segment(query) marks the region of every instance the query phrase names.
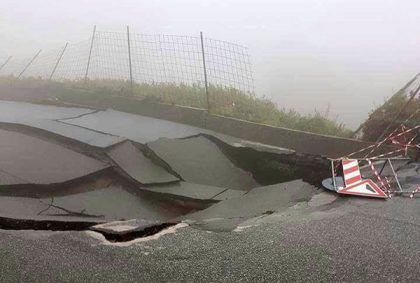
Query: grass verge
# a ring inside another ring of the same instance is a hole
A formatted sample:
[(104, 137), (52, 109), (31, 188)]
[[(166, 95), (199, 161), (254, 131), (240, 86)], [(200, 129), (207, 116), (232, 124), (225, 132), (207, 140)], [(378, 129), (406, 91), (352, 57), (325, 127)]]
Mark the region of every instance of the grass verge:
[(206, 109), (210, 104), (210, 112), (216, 114), (268, 125), (283, 127), (321, 134), (344, 137), (350, 137), (352, 132), (336, 120), (330, 118), (327, 111), (323, 113), (316, 111), (311, 114), (303, 115), (291, 109), (280, 108), (272, 101), (264, 97), (257, 97), (252, 94), (243, 92), (233, 88), (211, 85), (209, 87), (209, 102), (206, 97), (204, 87), (200, 85), (191, 85), (164, 83), (134, 84), (132, 91), (129, 82), (114, 80), (91, 80), (87, 82), (77, 81), (52, 82), (35, 78), (26, 78), (18, 80), (13, 77), (0, 77), (0, 84), (8, 84), (19, 87), (33, 87), (53, 89), (55, 97), (64, 101), (83, 104), (83, 95), (90, 100), (96, 99), (100, 104), (100, 100), (112, 96), (131, 96), (151, 102), (171, 104)]

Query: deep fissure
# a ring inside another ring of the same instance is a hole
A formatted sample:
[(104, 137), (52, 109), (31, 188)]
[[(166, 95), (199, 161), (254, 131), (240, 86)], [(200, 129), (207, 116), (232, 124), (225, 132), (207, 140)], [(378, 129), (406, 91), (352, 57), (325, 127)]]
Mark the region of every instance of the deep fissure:
[(163, 223), (161, 224), (152, 226), (139, 230), (129, 231), (125, 233), (115, 233), (111, 232), (99, 231), (94, 229), (90, 229), (92, 230), (103, 235), (108, 242), (126, 242), (134, 240), (139, 238), (143, 238), (157, 234), (162, 231), (168, 228), (176, 225), (178, 223)]

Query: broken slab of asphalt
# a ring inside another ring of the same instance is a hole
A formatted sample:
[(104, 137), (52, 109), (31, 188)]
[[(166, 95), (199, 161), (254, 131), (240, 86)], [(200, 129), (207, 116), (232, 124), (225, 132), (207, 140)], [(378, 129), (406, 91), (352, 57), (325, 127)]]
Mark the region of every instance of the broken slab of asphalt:
[(30, 184), (48, 184), (61, 183), (97, 172), (106, 169), (109, 165), (95, 159), (91, 158), (58, 145), (30, 136), (16, 132), (0, 129), (0, 169), (3, 175), (10, 176), (3, 182), (0, 178), (0, 185), (12, 185), (12, 182), (17, 185)]
[[(89, 191), (61, 196), (36, 198), (30, 197), (0, 196), (0, 229), (67, 230), (82, 230), (97, 224), (132, 219), (160, 223), (165, 223), (182, 215), (189, 213), (208, 207), (208, 203), (196, 202), (193, 200), (186, 201), (165, 197), (135, 189), (128, 190), (124, 186), (112, 185), (106, 187)], [(67, 220), (71, 222), (68, 226), (64, 224)], [(33, 227), (29, 226), (32, 222)]]
[(132, 178), (141, 184), (154, 184), (169, 183), (179, 181), (179, 178), (173, 175), (144, 155), (142, 151), (135, 146), (131, 141), (126, 141), (109, 148), (107, 151), (108, 156), (127, 174)]
[(5, 101), (0, 101), (0, 121), (3, 122), (10, 122), (10, 123), (34, 119), (46, 119), (50, 120), (63, 119), (71, 117), (79, 117), (90, 113), (94, 113), (96, 110), (85, 108), (66, 107), (62, 107), (47, 105), (34, 104), (21, 102)]
[(182, 217), (181, 219), (194, 226), (203, 229), (215, 231), (230, 231), (237, 227), (237, 225), (246, 220), (251, 218), (274, 213), (285, 209), (291, 207), (300, 202), (308, 202), (316, 193), (316, 188), (300, 180), (288, 182), (264, 187), (255, 188), (244, 195), (236, 198), (232, 198), (218, 203), (208, 208)]
[(175, 139), (161, 138), (156, 141), (147, 144), (147, 146), (163, 160), (187, 182), (211, 186), (240, 190), (248, 190), (260, 186), (253, 178), (251, 174), (234, 165), (220, 150), (213, 142), (202, 136), (182, 139)]
[[(0, 177), (5, 186), (0, 186), (0, 227), (29, 229), (32, 224), (35, 229), (80, 229), (110, 222), (132, 219), (137, 222), (116, 236), (110, 236), (103, 231), (110, 240), (127, 240), (158, 231), (168, 223), (186, 222), (197, 228), (215, 231), (230, 231), (244, 221), (287, 209), (299, 203), (309, 203), (311, 198), (316, 192), (316, 188), (308, 183), (317, 184), (319, 179), (329, 174), (328, 162), (325, 158), (298, 153), (290, 150), (247, 141), (176, 123), (109, 110), (105, 111), (94, 111), (89, 109), (57, 108), (11, 104), (14, 110), (0, 116), (0, 122), (31, 127), (33, 131), (1, 130), (8, 135), (13, 135), (12, 139), (6, 142), (7, 146), (19, 148), (28, 139), (36, 140), (29, 148), (34, 148), (33, 144), (45, 143), (37, 153), (10, 149), (6, 159), (12, 160), (16, 156), (22, 159), (34, 155), (39, 162), (28, 162), (35, 175), (46, 171), (56, 177), (60, 177), (48, 166), (37, 166), (47, 162), (57, 164), (68, 158), (62, 152), (68, 152), (70, 156), (79, 156), (82, 164), (71, 161), (59, 170), (75, 168), (81, 172), (61, 179), (71, 184), (62, 183), (57, 179), (56, 186), (46, 189), (33, 186), (13, 191), (10, 185), (19, 184), (26, 175), (17, 170), (17, 175), (0, 172)], [(87, 178), (85, 160), (92, 160), (107, 170), (98, 175), (91, 169), (93, 176)], [(6, 147), (0, 147), (0, 155), (7, 153)], [(78, 225), (61, 226), (68, 221)], [(27, 113), (19, 114), (19, 109), (27, 109)], [(0, 169), (8, 165), (0, 160)], [(78, 183), (73, 183), (73, 177), (78, 178)], [(79, 143), (70, 145), (71, 139)], [(46, 110), (51, 110), (51, 114), (44, 114)], [(16, 112), (15, 118), (9, 116)], [(15, 139), (23, 140), (15, 143)]]
[[(21, 219), (26, 218), (36, 222), (38, 227), (46, 227), (48, 221), (64, 222), (69, 220), (82, 222), (86, 219), (103, 222), (131, 219), (164, 223), (207, 208), (216, 203), (231, 199), (239, 199), (248, 191), (260, 186), (251, 173), (242, 169), (253, 162), (246, 165), (241, 161), (236, 159), (238, 154), (232, 153), (230, 148), (247, 149), (247, 142), (223, 135), (213, 137), (203, 130), (171, 122), (112, 111), (93, 111), (88, 109), (56, 108), (26, 105), (21, 106), (11, 103), (13, 111), (18, 112), (19, 108), (29, 112), (17, 116), (13, 119), (7, 115), (0, 117), (0, 122), (8, 123), (11, 129), (2, 130), (9, 139), (2, 140), (10, 147), (0, 147), (0, 154), (9, 154), (3, 159), (10, 160), (15, 156), (31, 160), (20, 167), (16, 161), (8, 167), (0, 162), (0, 168), (5, 168), (3, 175), (3, 185), (0, 199), (3, 209), (0, 214), (7, 215), (7, 219)], [(80, 173), (51, 182), (28, 179), (29, 173), (51, 176), (57, 178), (61, 176), (52, 171), (51, 166), (63, 174), (70, 174), (72, 169)], [(87, 170), (91, 161), (110, 171), (94, 176), (95, 170)], [(24, 180), (23, 184), (56, 184), (50, 187), (17, 187), (17, 180)], [(261, 144), (248, 143), (256, 153), (263, 153), (266, 147)], [(278, 148), (270, 148), (270, 154), (292, 154), (293, 152)], [(12, 128), (20, 123), (34, 130), (18, 128)], [(139, 142), (149, 142), (142, 145), (125, 139), (130, 137)], [(28, 150), (26, 139), (31, 141), (32, 151)], [(72, 156), (78, 156), (82, 160), (72, 162)], [(53, 111), (50, 115), (43, 113), (42, 109)], [(69, 140), (74, 140), (80, 142), (70, 146)], [(24, 168), (28, 165), (28, 170), (21, 172), (16, 168)], [(25, 147), (27, 151), (21, 151), (20, 147)], [(14, 169), (12, 165), (19, 166)], [(93, 175), (88, 178), (83, 176)]]
[[(285, 210), (299, 203), (305, 203), (309, 206), (318, 206), (326, 201), (323, 197), (319, 198), (313, 198), (316, 194), (316, 190), (310, 185), (299, 180), (296, 180), (291, 182), (264, 187), (256, 188), (244, 194), (215, 204), (205, 209), (179, 217), (168, 222), (134, 219), (126, 221), (119, 221), (97, 225), (90, 228), (91, 230), (102, 233), (108, 241), (115, 242), (121, 242), (130, 241), (136, 238), (150, 235), (181, 222), (187, 223), (197, 228), (212, 231), (230, 231), (234, 229), (241, 223), (249, 219), (266, 215)], [(325, 203), (331, 203), (330, 199)], [(190, 184), (192, 188), (196, 185)]]
[[(154, 219), (153, 211), (149, 212), (152, 219), (143, 221), (140, 214), (131, 221), (103, 220), (97, 217), (83, 217), (109, 213), (93, 201), (100, 193), (113, 186), (120, 175), (108, 170), (105, 176), (97, 176), (98, 180), (83, 179), (76, 187), (61, 184), (47, 191), (44, 187), (40, 196), (36, 197), (38, 186), (18, 190), (33, 197), (29, 201), (15, 200), (0, 206), (1, 243), (3, 271), (0, 275), (1, 281), (112, 281), (146, 281), (150, 282), (169, 281), (236, 281), (304, 281), (310, 278), (318, 282), (351, 281), (414, 281), (418, 278), (418, 201), (407, 198), (396, 198), (386, 201), (378, 201), (356, 198), (339, 198), (331, 193), (316, 194), (308, 201), (310, 193), (315, 193), (315, 189), (307, 184), (307, 190), (300, 190), (302, 183), (295, 181), (283, 191), (276, 185), (252, 189), (252, 191), (228, 190), (223, 193), (238, 192), (247, 195), (234, 197), (230, 200), (205, 205), (191, 198), (175, 198), (183, 192), (181, 186), (161, 192), (151, 192), (141, 200), (154, 207), (161, 203), (162, 213), (170, 217), (178, 215), (175, 219)], [(272, 153), (262, 147), (235, 141), (231, 142), (215, 136), (229, 146), (213, 141), (227, 158), (237, 167), (252, 172), (255, 179), (263, 185), (287, 178), (275, 176), (274, 172), (282, 173), (289, 163), (293, 174), (283, 174), (292, 179), (317, 169), (319, 159), (292, 153), (285, 155), (276, 148)], [(165, 228), (152, 237), (130, 240), (158, 231), (161, 224), (186, 221), (192, 226), (172, 232), (185, 223)], [(131, 194), (129, 198), (136, 198), (139, 191), (145, 190), (129, 181), (119, 187)], [(414, 164), (399, 171), (403, 179), (417, 177), (420, 172)], [(111, 208), (118, 214), (125, 201), (118, 202), (118, 196), (105, 193), (117, 203)], [(101, 234), (90, 231), (91, 227), (111, 222)], [(43, 209), (50, 208), (39, 215), (33, 201), (44, 201)], [(315, 210), (296, 217), (296, 212), (307, 205)], [(9, 186), (0, 186), (0, 195), (9, 197), (4, 191), (11, 192)], [(239, 228), (230, 233), (213, 233), (210, 231), (230, 231), (239, 224)], [(310, 168), (297, 174), (295, 168), (300, 166)], [(83, 205), (84, 192), (96, 192), (91, 194)], [(55, 230), (68, 232), (31, 231), (31, 230)], [(12, 177), (0, 173), (0, 180)], [(72, 135), (71, 131), (63, 130), (63, 135)], [(68, 145), (63, 138), (62, 143), (66, 149)], [(160, 186), (150, 186), (151, 191)], [(109, 235), (119, 231), (119, 236)], [(134, 126), (132, 132), (140, 130)], [(49, 206), (54, 195), (53, 206)], [(132, 246), (123, 250), (119, 247)], [(318, 169), (321, 176), (324, 169)], [(119, 243), (109, 241), (130, 241)], [(271, 175), (260, 174), (265, 171)], [(291, 199), (290, 194), (297, 193)]]
[(234, 190), (223, 188), (211, 186), (196, 184), (185, 182), (176, 182), (178, 183), (160, 185), (150, 186), (142, 186), (141, 189), (156, 193), (166, 194), (176, 196), (200, 200), (219, 201), (241, 196), (247, 192), (239, 190)]
[(100, 111), (93, 114), (71, 119), (65, 119), (66, 123), (122, 137), (144, 144), (158, 139), (162, 137), (173, 138), (181, 138), (200, 134), (204, 130), (190, 126), (164, 120), (131, 114), (121, 112), (113, 110), (107, 110), (105, 111)]
[(23, 120), (18, 122), (29, 127), (30, 127), (42, 130), (61, 136), (74, 140), (78, 141), (85, 144), (101, 148), (106, 148), (121, 142), (125, 139), (123, 138), (109, 134), (103, 133), (96, 131), (87, 129), (69, 124), (62, 121), (51, 120), (45, 119), (32, 119), (30, 120)]
[[(182, 138), (202, 134), (208, 134), (217, 138), (234, 147), (250, 147), (263, 152), (284, 153), (293, 151), (283, 148), (245, 140), (207, 130), (194, 127), (174, 122), (111, 110), (94, 110), (86, 108), (65, 107), (35, 104), (7, 101), (0, 101), (0, 123), (22, 125), (44, 130), (71, 139), (94, 146), (104, 148), (119, 143), (123, 139), (129, 139), (136, 142), (143, 143), (155, 140), (162, 137), (173, 138)], [(112, 122), (115, 127), (108, 125)]]
[(43, 105), (8, 101), (0, 101), (0, 123), (10, 123), (26, 125), (42, 129), (62, 135), (68, 138), (73, 139), (96, 146), (105, 147), (119, 142), (119, 138), (129, 139), (143, 144), (152, 141), (156, 140), (161, 137), (174, 138), (181, 138), (196, 135), (206, 131), (205, 130), (169, 121), (137, 115), (122, 112), (113, 110), (94, 110), (86, 108), (63, 107), (47, 105)]
[(250, 173), (257, 182), (263, 186), (286, 182), (297, 179), (303, 179), (304, 181), (314, 185), (319, 185), (324, 178), (330, 174), (329, 161), (324, 157), (284, 150), (279, 148), (276, 149), (270, 148), (264, 151), (262, 146), (243, 146), (250, 143), (244, 141), (239, 145), (232, 145), (229, 140), (223, 137), (210, 135), (203, 135), (219, 147), (223, 154), (236, 166)]
[(165, 229), (157, 235), (122, 243), (109, 243), (101, 234), (92, 232), (6, 231), (0, 231), (3, 271), (0, 276), (1, 281), (10, 282), (29, 281), (88, 282), (92, 281), (109, 282), (227, 282), (271, 282), (298, 281), (335, 282), (381, 281), (414, 282), (419, 278), (418, 257), (420, 231), (418, 214), (419, 202), (404, 198), (395, 198), (391, 201), (373, 202), (356, 198), (350, 199), (331, 209), (305, 214), (276, 213), (258, 219), (257, 225), (250, 221), (233, 232), (225, 233), (214, 233), (192, 227), (184, 227), (175, 231), (175, 226)]
[[(42, 130), (87, 144), (98, 147), (106, 147), (120, 142), (123, 138), (109, 134), (100, 133), (99, 131), (84, 129), (84, 128), (72, 125), (65, 122), (69, 118), (79, 118), (85, 115), (90, 115), (99, 111), (85, 108), (61, 107), (46, 105), (41, 105), (25, 103), (20, 103), (8, 101), (0, 101), (0, 124), (8, 124), (23, 125)], [(63, 121), (58, 121), (58, 119), (62, 119)]]
[(105, 238), (107, 240), (111, 242), (127, 242), (139, 238), (145, 237), (156, 234), (165, 229), (169, 227), (173, 226), (177, 224), (177, 222), (169, 222), (155, 221), (140, 219), (131, 219), (133, 220), (122, 221), (118, 221), (96, 225), (91, 227), (90, 230), (101, 233)]

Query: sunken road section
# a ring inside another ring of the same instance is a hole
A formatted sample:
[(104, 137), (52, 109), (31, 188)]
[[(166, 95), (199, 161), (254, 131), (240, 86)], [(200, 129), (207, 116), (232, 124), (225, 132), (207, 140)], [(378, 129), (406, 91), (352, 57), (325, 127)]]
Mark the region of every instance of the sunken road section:
[(99, 161), (55, 144), (33, 137), (19, 133), (0, 129), (0, 171), (5, 178), (0, 179), (0, 185), (46, 184), (47, 185), (61, 183), (95, 173), (108, 167), (108, 165)]
[(144, 155), (131, 141), (125, 141), (111, 148), (107, 152), (108, 156), (125, 172), (136, 181), (142, 184), (157, 184), (174, 182), (179, 181), (179, 178), (169, 173), (162, 167), (155, 163)]
[(147, 144), (157, 155), (168, 163), (174, 171), (178, 172), (187, 182), (232, 189), (247, 191), (260, 185), (254, 179), (251, 174), (234, 165), (213, 142), (201, 136), (183, 139), (174, 139), (162, 138), (154, 142)]
[(96, 231), (106, 223), (130, 221), (135, 223), (134, 228), (119, 233), (102, 231), (111, 240), (126, 240), (139, 235), (147, 235), (183, 221), (202, 227), (213, 227), (203, 223), (210, 218), (234, 219), (229, 222), (219, 222), (226, 229), (234, 229), (237, 224), (248, 218), (287, 208), (301, 201), (307, 201), (315, 194), (319, 176), (329, 174), (328, 163), (324, 158), (302, 154), (289, 150), (243, 140), (182, 124), (110, 110), (98, 110), (50, 106), (11, 102), (0, 102), (0, 229), (17, 229), (80, 230), (95, 226)]

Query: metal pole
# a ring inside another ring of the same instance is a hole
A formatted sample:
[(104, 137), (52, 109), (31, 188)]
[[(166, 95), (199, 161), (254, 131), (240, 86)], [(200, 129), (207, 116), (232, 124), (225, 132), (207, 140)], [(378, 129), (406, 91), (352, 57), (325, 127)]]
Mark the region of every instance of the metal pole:
[(19, 79), (23, 74), (35, 60), (38, 57), (42, 50), (39, 50), (38, 52), (25, 67), (18, 76), (17, 79)]
[[(404, 160), (408, 161), (412, 159), (408, 157), (391, 157), (387, 158), (381, 157), (383, 158), (375, 158), (372, 160), (389, 160), (387, 159), (394, 160)], [(339, 161), (342, 159), (334, 159), (328, 158), (328, 160)], [(353, 159), (360, 160), (364, 160), (367, 158), (355, 158)]]
[(7, 65), (10, 60), (11, 60), (12, 56), (9, 56), (6, 60), (0, 67), (0, 71)]
[(96, 25), (94, 25), (92, 36), (90, 48), (89, 53), (87, 65), (84, 81), (86, 82), (87, 78), (88, 78), (88, 74), (90, 65), (91, 58), (93, 47), (94, 41), (96, 30)]
[(56, 63), (49, 78), (49, 80), (52, 80), (52, 78), (63, 56), (68, 45), (68, 42), (67, 42), (64, 47), (64, 48), (60, 54)]
[(159, 40), (160, 54), (162, 62), (163, 71), (164, 75), (164, 79), (160, 80), (166, 83), (168, 82), (166, 69), (165, 62), (166, 56), (165, 58), (162, 46), (162, 38), (164, 42), (164, 35), (159, 35)]
[(334, 162), (335, 161), (331, 160), (331, 163), (332, 177), (334, 190), (337, 191), (336, 185), (335, 174), (334, 166)]
[(390, 159), (388, 159), (388, 161), (390, 165), (390, 167), (394, 175), (398, 186), (400, 191), (402, 192), (402, 188), (397, 175), (392, 164)]
[(386, 165), (389, 160), (390, 159), (386, 159), (380, 171), (379, 170), (379, 175), (381, 175)]
[(207, 104), (207, 111), (210, 112), (210, 103), (209, 96), (208, 83), (206, 65), (205, 55), (204, 46), (203, 34), (204, 33), (200, 32), (201, 45), (202, 53), (203, 66), (205, 83), (205, 88)]
[(127, 26), (127, 35), (128, 47), (129, 65), (130, 84), (130, 90), (132, 96), (133, 94), (133, 82), (132, 69), (131, 52), (130, 37), (129, 26)]

